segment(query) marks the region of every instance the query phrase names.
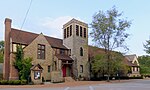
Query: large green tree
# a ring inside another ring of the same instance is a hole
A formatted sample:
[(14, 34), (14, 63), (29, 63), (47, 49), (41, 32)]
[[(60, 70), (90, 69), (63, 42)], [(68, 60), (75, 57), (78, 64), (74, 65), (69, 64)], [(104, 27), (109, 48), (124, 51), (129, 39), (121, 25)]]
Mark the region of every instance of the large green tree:
[(150, 56), (146, 55), (144, 56), (142, 56), (138, 57), (138, 59), (140, 66), (140, 73), (143, 75), (150, 75)]
[(150, 40), (146, 40), (146, 44), (143, 45), (145, 49), (143, 50), (148, 54), (150, 54)]
[(28, 80), (30, 73), (30, 69), (32, 66), (31, 61), (33, 60), (30, 58), (24, 58), (24, 55), (23, 50), (21, 45), (18, 45), (17, 48), (17, 50), (15, 54), (16, 54), (14, 65), (17, 70), (18, 70), (19, 74), (19, 79), (22, 80)]
[(3, 63), (4, 55), (4, 41), (0, 41), (0, 63)]
[(107, 68), (108, 80), (109, 82), (109, 78), (111, 70), (110, 66), (111, 58), (112, 56), (110, 52), (117, 48), (121, 47), (127, 50), (128, 49), (126, 45), (125, 46), (125, 41), (127, 37), (128, 39), (129, 34), (125, 32), (131, 25), (131, 21), (126, 21), (128, 20), (124, 19), (121, 18), (122, 14), (117, 11), (115, 7), (112, 8), (112, 9), (105, 11), (107, 12), (101, 11), (100, 11), (93, 16), (93, 19), (91, 24), (92, 30), (90, 34), (93, 39), (93, 40), (97, 46), (105, 49), (105, 53), (107, 56), (106, 55), (107, 64)]
[[(109, 68), (111, 68), (110, 71), (110, 75), (113, 76), (119, 75), (123, 76), (127, 74), (128, 68), (129, 67), (125, 64), (124, 63), (124, 58), (121, 53), (114, 52), (110, 52), (113, 54), (111, 54), (112, 56), (110, 62), (109, 61), (110, 65)], [(102, 75), (99, 77), (105, 77), (103, 76), (107, 74), (107, 66), (108, 64), (107, 59), (107, 55), (105, 54), (99, 54), (93, 57), (95, 58), (93, 58), (92, 62), (93, 60), (92, 65), (92, 70), (94, 74), (97, 73), (98, 75)]]

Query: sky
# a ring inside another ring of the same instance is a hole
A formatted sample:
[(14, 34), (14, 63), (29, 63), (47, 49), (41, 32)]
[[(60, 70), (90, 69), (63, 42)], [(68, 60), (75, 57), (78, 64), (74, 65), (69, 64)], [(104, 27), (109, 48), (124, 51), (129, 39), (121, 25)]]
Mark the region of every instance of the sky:
[[(132, 21), (131, 27), (127, 31), (130, 35), (130, 36), (126, 41), (127, 47), (128, 45), (129, 50), (127, 54), (137, 54), (137, 56), (145, 55), (146, 54), (144, 51), (143, 45), (145, 41), (150, 39), (150, 32), (149, 28), (150, 16), (150, 0), (32, 0), (32, 4), (29, 12), (23, 27), (23, 30), (40, 34), (41, 32), (45, 35), (52, 36), (52, 37), (61, 38), (63, 37), (62, 28), (65, 23), (73, 18), (80, 20), (90, 25), (92, 21), (92, 17), (97, 11), (101, 10), (105, 11), (111, 9), (114, 5), (119, 12), (123, 12), (123, 17), (128, 20)], [(12, 19), (12, 27), (15, 28), (20, 29), (24, 19), (26, 13), (29, 7), (30, 1), (31, 0), (1, 0), (0, 5), (0, 40), (4, 40), (4, 22), (5, 18), (9, 18)], [(89, 44), (93, 44), (90, 37), (89, 38)], [(91, 30), (91, 28), (90, 27), (89, 30), (89, 34)]]

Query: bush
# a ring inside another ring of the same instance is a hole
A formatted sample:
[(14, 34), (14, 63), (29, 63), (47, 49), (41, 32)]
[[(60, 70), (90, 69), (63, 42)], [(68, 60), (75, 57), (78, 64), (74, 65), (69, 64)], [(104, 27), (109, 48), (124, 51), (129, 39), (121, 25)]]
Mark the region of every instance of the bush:
[(21, 85), (21, 80), (14, 80), (13, 83), (13, 85)]
[(21, 85), (26, 85), (27, 84), (27, 80), (21, 80)]
[(11, 80), (9, 81), (8, 82), (9, 85), (13, 85), (13, 80)]
[(27, 84), (27, 80), (9, 80), (11, 81), (5, 80), (1, 80), (0, 83), (0, 85), (26, 85)]
[(1, 80), (0, 83), (2, 85), (7, 85), (8, 83), (8, 81), (6, 80)]
[(0, 74), (0, 80), (4, 79), (3, 78), (3, 74)]

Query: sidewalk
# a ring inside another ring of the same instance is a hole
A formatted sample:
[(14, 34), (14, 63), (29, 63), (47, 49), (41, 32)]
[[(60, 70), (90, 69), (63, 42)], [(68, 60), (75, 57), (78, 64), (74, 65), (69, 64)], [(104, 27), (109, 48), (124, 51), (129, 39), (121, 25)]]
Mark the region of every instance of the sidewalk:
[(66, 87), (70, 87), (81, 86), (88, 85), (86, 86), (93, 85), (102, 84), (106, 84), (117, 83), (130, 82), (130, 80), (121, 80), (120, 82), (117, 80), (115, 80), (113, 81), (108, 82), (104, 81), (79, 81), (71, 82), (57, 83), (52, 84), (54, 83), (52, 83), (40, 85), (0, 85), (0, 88), (48, 88), (49, 87), (53, 88)]

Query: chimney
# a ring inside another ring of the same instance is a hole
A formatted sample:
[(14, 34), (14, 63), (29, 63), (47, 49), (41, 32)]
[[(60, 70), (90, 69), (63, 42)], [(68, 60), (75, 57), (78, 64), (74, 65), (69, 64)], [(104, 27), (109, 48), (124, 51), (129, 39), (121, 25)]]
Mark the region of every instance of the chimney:
[(6, 18), (4, 23), (5, 25), (5, 38), (4, 42), (5, 40), (4, 46), (5, 50), (4, 48), (4, 62), (3, 75), (3, 79), (8, 80), (9, 80), (10, 66), (10, 38), (11, 24), (12, 20), (8, 18)]

